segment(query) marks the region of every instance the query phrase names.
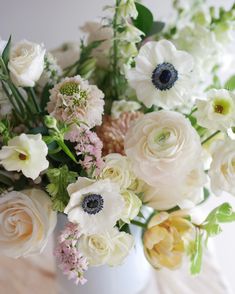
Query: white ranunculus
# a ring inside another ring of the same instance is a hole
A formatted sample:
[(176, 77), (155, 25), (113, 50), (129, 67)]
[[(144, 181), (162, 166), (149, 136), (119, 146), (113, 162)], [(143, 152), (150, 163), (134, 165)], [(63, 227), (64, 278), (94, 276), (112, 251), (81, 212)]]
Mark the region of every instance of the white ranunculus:
[(134, 101), (131, 101), (121, 100), (119, 101), (114, 101), (112, 105), (111, 113), (112, 117), (116, 119), (117, 118), (123, 113), (126, 112), (135, 112), (135, 111), (140, 109), (141, 107), (141, 106), (138, 102)]
[(49, 164), (46, 158), (48, 151), (47, 146), (43, 140), (41, 134), (31, 135), (22, 134), (9, 140), (7, 146), (3, 146), (0, 152), (0, 162), (6, 170), (11, 171), (15, 171), (22, 172), (25, 176), (34, 180), (38, 177), (40, 173), (48, 168)]
[(131, 87), (136, 90), (136, 93), (139, 100), (144, 103), (146, 107), (151, 107), (153, 104), (167, 109), (172, 109), (184, 103), (186, 98), (190, 95), (191, 85), (191, 79), (193, 67), (193, 58), (186, 52), (177, 50), (173, 44), (165, 39), (157, 42), (151, 41), (147, 42), (140, 50), (138, 55), (135, 60), (136, 64), (135, 68), (130, 69), (127, 73), (127, 78)]
[(214, 89), (207, 92), (206, 100), (196, 100), (197, 111), (193, 114), (197, 119), (198, 124), (210, 130), (220, 130), (225, 131), (231, 127), (235, 125), (235, 95), (231, 92), (224, 89), (218, 90)]
[(142, 203), (138, 196), (133, 192), (128, 190), (127, 190), (123, 192), (122, 195), (125, 201), (125, 209), (123, 210), (121, 219), (126, 223), (130, 223), (130, 221), (134, 219), (138, 214), (142, 205)]
[(50, 236), (53, 231), (56, 224), (56, 213), (52, 209), (52, 203), (48, 195), (44, 191), (36, 189), (32, 189), (19, 192), (17, 191), (13, 191), (0, 196), (0, 253), (13, 258), (24, 257), (34, 254), (40, 253), (45, 247)]
[(8, 70), (9, 68), (11, 78), (13, 82), (16, 86), (29, 87), (34, 87), (36, 82), (38, 81), (43, 71), (44, 67), (44, 60), (45, 50), (42, 45), (41, 45), (24, 40), (15, 45), (10, 51), (10, 57), (8, 65)]
[(135, 178), (135, 177), (131, 169), (131, 167), (127, 157), (117, 153), (111, 153), (104, 157), (104, 165), (100, 174), (100, 178), (105, 179), (109, 179), (119, 185), (121, 190), (125, 190), (126, 189), (131, 185)]
[(115, 266), (120, 265), (129, 253), (132, 248), (134, 243), (134, 239), (131, 235), (124, 232), (119, 232), (117, 228), (113, 228), (109, 231), (102, 230), (104, 231), (101, 234), (83, 235), (79, 240), (78, 246), (83, 255), (88, 259), (89, 265), (94, 266), (100, 266), (106, 264), (110, 266)]
[(235, 180), (235, 141), (227, 139), (228, 140), (214, 142), (214, 149), (212, 155), (212, 161), (211, 166), (209, 170), (209, 175), (211, 182), (211, 187), (213, 193), (217, 196), (221, 196), (223, 192), (226, 192), (234, 196), (235, 196), (235, 184), (234, 186)]
[(105, 230), (109, 230), (114, 227), (117, 221), (121, 218), (121, 214), (124, 208), (125, 204), (123, 197), (120, 193), (120, 189), (117, 183), (112, 182), (108, 179), (100, 180), (96, 181), (83, 177), (79, 177), (76, 183), (68, 185), (68, 192), (70, 196), (70, 199), (68, 204), (64, 211), (68, 216), (69, 221), (76, 224), (79, 224), (82, 233), (87, 234), (94, 234), (103, 232)]
[(206, 183), (207, 179), (202, 166), (201, 164), (195, 168), (187, 174), (183, 182), (181, 180), (177, 182), (177, 174), (175, 177), (174, 182), (171, 180), (168, 185), (160, 183), (157, 187), (148, 187), (144, 193), (143, 201), (145, 205), (149, 206), (157, 210), (167, 210), (178, 206), (182, 209), (188, 209), (192, 208), (203, 200), (204, 195), (203, 191), (203, 187)]
[(171, 111), (159, 111), (147, 114), (141, 118), (133, 125), (129, 129), (125, 138), (125, 151), (129, 160), (132, 164), (136, 176), (152, 186), (157, 187), (160, 183), (167, 186), (174, 185), (173, 183), (185, 180), (185, 176), (194, 168), (198, 159), (201, 155), (202, 149), (199, 136), (189, 121), (182, 114)]
[(7, 43), (7, 41), (3, 40), (0, 38), (0, 56), (1, 56), (4, 50)]

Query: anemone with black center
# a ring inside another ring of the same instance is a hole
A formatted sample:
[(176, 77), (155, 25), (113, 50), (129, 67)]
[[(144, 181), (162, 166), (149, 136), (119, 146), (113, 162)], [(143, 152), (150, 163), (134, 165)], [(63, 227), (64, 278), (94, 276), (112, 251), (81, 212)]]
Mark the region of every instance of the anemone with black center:
[(102, 196), (98, 194), (87, 194), (89, 195), (85, 195), (82, 201), (82, 207), (85, 212), (92, 215), (99, 213), (103, 208), (104, 201)]
[(154, 70), (152, 74), (152, 82), (153, 84), (157, 89), (162, 91), (169, 90), (173, 87), (175, 83), (178, 79), (178, 72), (172, 64), (165, 62), (160, 64), (154, 69)]

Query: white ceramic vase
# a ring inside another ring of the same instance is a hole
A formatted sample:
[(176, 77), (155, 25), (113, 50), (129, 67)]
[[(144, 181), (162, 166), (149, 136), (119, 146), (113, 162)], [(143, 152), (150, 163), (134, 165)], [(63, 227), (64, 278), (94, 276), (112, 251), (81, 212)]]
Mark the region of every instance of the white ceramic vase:
[[(84, 286), (76, 286), (73, 282), (68, 280), (66, 276), (64, 276), (61, 270), (57, 267), (57, 280), (58, 292), (56, 293), (63, 294), (128, 294), (136, 294), (143, 293), (151, 279), (151, 267), (144, 256), (141, 235), (142, 234), (141, 229), (135, 226), (131, 226), (131, 231), (135, 238), (135, 246), (129, 255), (121, 266), (115, 267), (102, 266), (100, 267), (92, 267), (84, 274), (88, 281)], [(56, 237), (62, 231), (67, 220), (66, 216), (61, 213), (58, 217), (58, 221), (55, 233)]]

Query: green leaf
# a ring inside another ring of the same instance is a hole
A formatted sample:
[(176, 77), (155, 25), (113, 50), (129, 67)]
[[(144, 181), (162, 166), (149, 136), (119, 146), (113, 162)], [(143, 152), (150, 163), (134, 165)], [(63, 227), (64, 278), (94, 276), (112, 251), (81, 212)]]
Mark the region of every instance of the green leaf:
[(6, 45), (2, 53), (2, 58), (6, 66), (7, 66), (7, 65), (9, 61), (10, 50), (11, 44), (11, 36), (10, 36)]
[(0, 183), (1, 183), (5, 185), (10, 187), (14, 185), (14, 184), (11, 178), (9, 177), (11, 176), (5, 175), (7, 174), (3, 171), (0, 171)]
[(203, 243), (202, 245), (203, 238), (203, 234), (200, 233), (200, 231), (197, 231), (195, 241), (190, 245), (192, 246), (191, 250), (191, 266), (190, 271), (191, 269), (191, 274), (194, 275), (199, 274), (201, 270), (202, 261), (203, 251)]
[(233, 76), (229, 78), (225, 84), (225, 86), (224, 87), (228, 90), (232, 91), (235, 90), (235, 75), (233, 75)]
[(50, 183), (47, 185), (46, 189), (52, 198), (53, 205), (53, 209), (60, 212), (63, 212), (69, 200), (69, 196), (67, 190), (68, 185), (75, 182), (78, 175), (76, 172), (69, 171), (68, 167), (65, 164), (63, 167), (50, 169), (47, 171), (47, 175)]
[(210, 196), (210, 193), (208, 189), (204, 187), (203, 190), (204, 194), (204, 198), (199, 204), (199, 205), (204, 203)]
[(138, 16), (134, 21), (133, 19), (133, 24), (140, 30), (146, 34), (144, 35), (149, 35), (149, 34), (153, 27), (153, 20), (154, 22), (153, 16), (151, 12), (148, 8), (141, 4), (137, 2), (135, 2), (136, 8), (138, 12)]
[(165, 23), (163, 22), (158, 21), (154, 21), (151, 29), (149, 33), (148, 32), (148, 36), (154, 35), (160, 33), (163, 29), (165, 27)]

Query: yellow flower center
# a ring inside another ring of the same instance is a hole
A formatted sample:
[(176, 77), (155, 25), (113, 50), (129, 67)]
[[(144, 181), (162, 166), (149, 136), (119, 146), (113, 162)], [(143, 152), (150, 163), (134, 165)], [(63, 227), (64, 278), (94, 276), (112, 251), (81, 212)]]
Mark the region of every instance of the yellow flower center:
[(21, 153), (20, 152), (18, 156), (20, 160), (24, 161), (28, 158), (27, 157), (25, 154)]
[(60, 90), (59, 90), (62, 95), (71, 96), (75, 94), (78, 94), (80, 91), (80, 85), (78, 83), (74, 82), (67, 82), (63, 84), (60, 88)]
[(231, 105), (229, 101), (221, 98), (216, 98), (214, 102), (213, 109), (214, 107), (214, 112), (218, 113), (219, 114), (225, 115), (229, 114), (229, 113), (231, 110)]

